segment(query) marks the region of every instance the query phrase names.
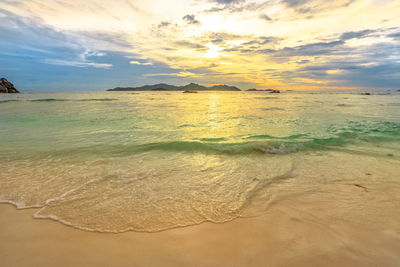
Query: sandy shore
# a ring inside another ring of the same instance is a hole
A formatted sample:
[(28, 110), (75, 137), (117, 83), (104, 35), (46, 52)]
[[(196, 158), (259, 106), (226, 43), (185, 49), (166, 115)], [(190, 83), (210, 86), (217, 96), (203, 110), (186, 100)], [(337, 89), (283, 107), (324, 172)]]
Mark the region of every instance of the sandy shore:
[(282, 202), (271, 207), (264, 215), (252, 218), (239, 219), (223, 224), (206, 223), (196, 226), (174, 229), (157, 233), (143, 233), (129, 232), (121, 234), (110, 234), (87, 232), (71, 228), (54, 221), (35, 219), (31, 217), (35, 210), (16, 210), (12, 205), (0, 204), (0, 266), (7, 266), (400, 266), (400, 234), (397, 230), (384, 229), (378, 230), (374, 227), (355, 225), (344, 220), (332, 220), (319, 215), (306, 205), (300, 208), (293, 200)]

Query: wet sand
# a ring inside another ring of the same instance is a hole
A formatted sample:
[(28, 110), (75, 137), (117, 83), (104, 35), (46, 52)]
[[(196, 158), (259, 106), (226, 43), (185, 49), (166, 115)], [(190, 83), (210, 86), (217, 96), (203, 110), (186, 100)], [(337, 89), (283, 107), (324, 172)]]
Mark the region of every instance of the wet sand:
[(372, 220), (363, 224), (358, 224), (325, 215), (335, 213), (334, 201), (323, 201), (318, 207), (291, 198), (272, 206), (264, 215), (251, 218), (242, 218), (223, 224), (204, 223), (200, 225), (174, 229), (156, 233), (146, 233), (130, 232), (119, 234), (112, 234), (81, 231), (54, 221), (31, 218), (36, 209), (18, 210), (7, 204), (0, 204), (0, 266), (7, 266), (323, 266), (400, 266), (400, 233), (395, 223), (387, 225), (383, 222)]

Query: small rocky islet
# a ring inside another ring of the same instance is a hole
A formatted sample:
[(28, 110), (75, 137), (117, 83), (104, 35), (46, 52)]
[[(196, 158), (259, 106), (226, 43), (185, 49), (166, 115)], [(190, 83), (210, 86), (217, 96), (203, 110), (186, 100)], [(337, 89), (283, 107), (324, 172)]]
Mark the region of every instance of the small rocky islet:
[(20, 93), (14, 86), (14, 85), (5, 78), (1, 78), (0, 81), (0, 93)]

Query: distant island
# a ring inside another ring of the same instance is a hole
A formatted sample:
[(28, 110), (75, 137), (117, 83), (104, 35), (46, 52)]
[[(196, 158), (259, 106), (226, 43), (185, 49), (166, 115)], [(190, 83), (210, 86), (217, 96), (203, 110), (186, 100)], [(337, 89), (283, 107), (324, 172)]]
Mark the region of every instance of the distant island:
[(252, 88), (254, 89), (249, 89), (246, 91), (251, 91), (264, 92), (266, 91), (272, 93), (280, 93), (280, 90), (270, 89), (258, 89)]
[(113, 89), (109, 89), (106, 91), (241, 91), (240, 89), (234, 86), (225, 85), (225, 84), (208, 87), (193, 83), (183, 86), (177, 86), (161, 83), (162, 84), (151, 85), (147, 85), (139, 87), (117, 87)]
[(20, 93), (14, 86), (14, 85), (5, 78), (1, 78), (0, 81), (0, 93)]
[(246, 91), (274, 91), (274, 89), (259, 89), (251, 88), (253, 89), (249, 89)]

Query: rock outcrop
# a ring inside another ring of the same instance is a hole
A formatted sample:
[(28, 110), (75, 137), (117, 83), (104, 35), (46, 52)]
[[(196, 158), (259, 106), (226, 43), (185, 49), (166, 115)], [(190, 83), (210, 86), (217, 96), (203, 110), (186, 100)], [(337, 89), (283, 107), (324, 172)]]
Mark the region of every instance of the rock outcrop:
[(271, 93), (280, 93), (280, 90), (273, 90), (271, 91), (269, 92)]
[(0, 93), (19, 93), (19, 91), (15, 88), (13, 84), (6, 79), (5, 78), (1, 78), (0, 81)]
[(258, 89), (252, 88), (254, 89), (249, 89), (246, 91), (261, 91), (259, 92), (264, 91), (270, 91), (268, 92), (277, 91), (273, 89)]

